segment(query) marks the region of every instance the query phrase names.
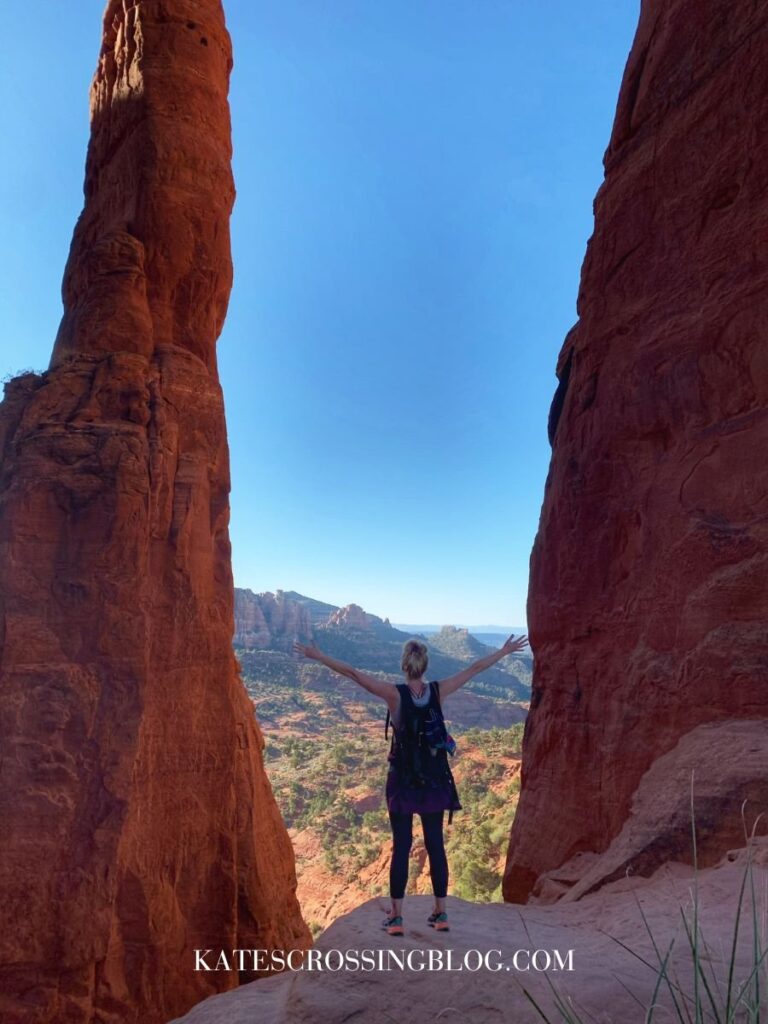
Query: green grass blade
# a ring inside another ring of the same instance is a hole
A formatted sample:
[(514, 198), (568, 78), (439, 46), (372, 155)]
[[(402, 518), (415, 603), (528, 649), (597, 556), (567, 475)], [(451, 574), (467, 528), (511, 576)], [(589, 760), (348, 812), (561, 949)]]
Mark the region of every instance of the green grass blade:
[[(715, 1021), (720, 1024), (721, 1018), (715, 999), (706, 977), (700, 958), (696, 958), (694, 962), (698, 969), (701, 979), (703, 985), (711, 1006)], [(688, 939), (690, 945), (693, 951), (694, 938), (689, 930), (687, 921), (681, 907), (681, 914)], [(695, 1004), (697, 1011), (697, 1022), (699, 1018), (699, 1012), (701, 1008), (701, 998), (696, 987), (694, 993), (694, 998), (698, 1000)]]
[(731, 999), (733, 990), (734, 974), (736, 960), (738, 939), (742, 908), (747, 879), (749, 872), (749, 857), (741, 883), (737, 904), (733, 938), (731, 945), (731, 950), (729, 963), (728, 980), (725, 1009), (727, 1014), (726, 1019), (729, 1022), (732, 1018), (732, 1004)]
[(615, 979), (630, 996), (644, 1011), (647, 1009), (640, 998), (639, 998), (619, 976), (614, 974)]
[(550, 1020), (536, 1001), (530, 992), (524, 987), (522, 989), (523, 993), (533, 1006), (545, 1024), (551, 1024)]
[[(665, 956), (661, 956), (653, 936), (649, 929), (652, 943), (659, 959), (659, 964), (655, 965), (643, 957), (621, 940), (603, 931), (607, 936), (651, 970), (659, 974), (658, 984), (660, 979), (665, 981), (670, 991), (674, 1007), (680, 1021), (685, 1022), (685, 1018), (677, 1002), (674, 991), (675, 984), (669, 976), (667, 969), (667, 963), (676, 939), (671, 940), (669, 948)], [(644, 916), (641, 908), (641, 915)], [(680, 989), (681, 994), (685, 994)]]
[[(737, 1007), (752, 980), (759, 971), (760, 967), (764, 962), (768, 964), (768, 948), (766, 948), (754, 964), (749, 974), (738, 992), (734, 1005)], [(760, 1005), (758, 1001), (755, 1005), (756, 1010), (760, 1011)], [(757, 1017), (754, 1024), (759, 1024), (759, 1017)]]
[(694, 780), (695, 770), (691, 769), (691, 786), (690, 799), (692, 846), (694, 875), (693, 879), (694, 891), (693, 903), (694, 907), (694, 915), (693, 930), (694, 940), (692, 944), (692, 951), (694, 963), (694, 1003), (696, 1015), (696, 1024), (702, 1024), (701, 1007), (698, 984), (699, 978), (698, 945), (698, 876), (697, 853), (694, 802)]
[[(657, 972), (657, 977), (646, 1019), (646, 1024), (651, 1024), (653, 1013), (656, 1007), (656, 1003), (662, 982), (667, 976), (667, 966), (675, 940), (673, 936), (663, 962), (661, 965), (661, 970)], [(682, 1016), (677, 1006), (673, 995), (673, 1002), (679, 1018), (682, 1020)], [(671, 982), (667, 978), (668, 985)]]

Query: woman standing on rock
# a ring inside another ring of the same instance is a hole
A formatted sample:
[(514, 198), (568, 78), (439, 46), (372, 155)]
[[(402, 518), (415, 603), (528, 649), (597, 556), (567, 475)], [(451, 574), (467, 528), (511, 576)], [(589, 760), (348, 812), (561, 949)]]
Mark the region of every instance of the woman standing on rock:
[(402, 903), (408, 878), (408, 860), (412, 843), (412, 825), (414, 812), (420, 815), (436, 906), (427, 922), (438, 930), (449, 929), (445, 904), (448, 882), (448, 866), (443, 837), (444, 810), (451, 812), (462, 809), (448, 761), (447, 748), (449, 742), (443, 721), (442, 700), (477, 675), (505, 657), (524, 649), (528, 638), (511, 635), (499, 650), (479, 659), (460, 672), (441, 681), (426, 682), (423, 677), (428, 665), (428, 646), (417, 640), (409, 640), (403, 646), (401, 666), (406, 682), (394, 686), (328, 656), (314, 646), (294, 643), (294, 651), (319, 662), (355, 682), (387, 703), (394, 729), (386, 787), (386, 800), (393, 837), (390, 877), (391, 911), (381, 926), (391, 935), (403, 935)]

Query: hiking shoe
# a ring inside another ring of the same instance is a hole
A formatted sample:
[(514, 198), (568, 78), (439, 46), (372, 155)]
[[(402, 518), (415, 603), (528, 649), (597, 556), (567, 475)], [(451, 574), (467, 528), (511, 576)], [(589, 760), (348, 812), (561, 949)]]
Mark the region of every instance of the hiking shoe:
[(434, 911), (427, 919), (429, 926), (434, 928), (439, 931), (446, 931), (450, 930), (448, 920), (447, 913)]
[(389, 935), (394, 935), (401, 936), (404, 934), (402, 916), (392, 916), (386, 918), (382, 923), (382, 928), (386, 930)]

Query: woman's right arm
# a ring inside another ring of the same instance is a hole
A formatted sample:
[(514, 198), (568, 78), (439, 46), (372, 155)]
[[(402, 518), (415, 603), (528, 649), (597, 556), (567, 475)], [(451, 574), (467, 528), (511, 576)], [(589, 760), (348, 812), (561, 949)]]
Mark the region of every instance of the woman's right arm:
[(332, 658), (313, 645), (304, 645), (298, 642), (294, 642), (293, 647), (294, 652), (317, 661), (339, 674), (354, 681), (364, 689), (386, 701), (391, 710), (396, 707), (398, 699), (398, 693), (395, 687), (391, 684), (366, 674), (346, 663)]

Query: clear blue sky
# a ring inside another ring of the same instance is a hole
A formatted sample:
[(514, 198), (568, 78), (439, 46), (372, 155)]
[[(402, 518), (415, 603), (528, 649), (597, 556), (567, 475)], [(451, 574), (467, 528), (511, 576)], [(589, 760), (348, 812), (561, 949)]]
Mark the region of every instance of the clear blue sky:
[[(231, 0), (226, 9), (236, 55), (231, 94), (238, 197), (232, 222), (235, 283), (219, 355), (228, 419), (233, 481), (231, 530), (236, 584), (257, 590), (294, 589), (337, 604), (355, 602), (396, 622), (524, 623), (528, 568), (549, 459), (546, 425), (557, 353), (573, 321), (580, 271), (622, 73), (639, 13), (639, 0), (386, 0)], [(4, 11), (5, 54), (0, 71), (5, 158), (0, 165), (2, 317), (0, 375), (47, 365), (61, 312), (60, 280), (80, 204), (88, 122), (87, 89), (97, 56), (103, 0), (31, 0)]]

